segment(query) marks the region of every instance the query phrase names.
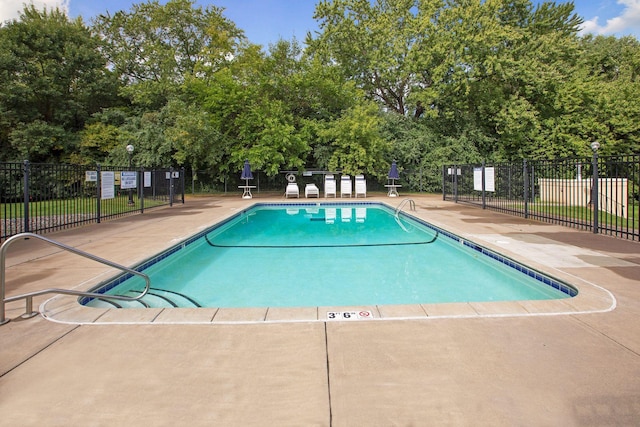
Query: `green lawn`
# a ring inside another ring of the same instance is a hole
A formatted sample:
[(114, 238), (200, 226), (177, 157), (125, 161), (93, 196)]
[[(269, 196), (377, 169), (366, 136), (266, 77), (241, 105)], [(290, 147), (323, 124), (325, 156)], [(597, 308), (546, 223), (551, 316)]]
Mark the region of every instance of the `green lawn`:
[[(593, 222), (593, 209), (589, 207), (577, 206), (571, 206), (538, 202), (528, 203), (528, 211), (531, 213), (545, 214), (549, 216), (564, 218), (571, 218), (577, 221)], [(598, 219), (600, 224), (623, 225), (629, 228), (636, 229), (640, 229), (640, 209), (638, 205), (633, 205), (627, 214), (627, 218), (619, 216), (600, 210)], [(513, 209), (524, 211), (524, 203), (510, 205)]]
[[(97, 199), (90, 197), (86, 198), (79, 198), (33, 202), (29, 204), (30, 216), (59, 216), (75, 214), (95, 214), (97, 210)], [(128, 205), (128, 195), (121, 195), (111, 199), (101, 200), (101, 216), (108, 216), (140, 209), (140, 202), (138, 198), (134, 197), (134, 205)], [(24, 203), (4, 203), (0, 205), (0, 218), (22, 218), (24, 215)], [(165, 199), (157, 200), (150, 198), (144, 198), (144, 208), (150, 208), (168, 203)]]

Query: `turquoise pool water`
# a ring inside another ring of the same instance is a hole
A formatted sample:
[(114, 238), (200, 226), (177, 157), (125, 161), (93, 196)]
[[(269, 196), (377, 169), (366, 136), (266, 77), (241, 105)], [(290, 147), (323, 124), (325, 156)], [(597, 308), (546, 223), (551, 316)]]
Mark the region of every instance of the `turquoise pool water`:
[[(576, 293), (573, 288), (501, 256), (405, 214), (395, 215), (394, 211), (382, 204), (360, 203), (356, 204), (301, 204), (257, 205), (197, 235), (168, 252), (149, 261), (141, 269), (151, 277), (152, 295), (144, 298), (148, 306), (258, 307), (348, 306), (484, 301), (533, 300), (568, 298)], [(131, 296), (144, 287), (143, 281), (137, 277), (121, 277), (102, 285), (98, 291)], [(89, 306), (108, 306), (113, 304), (103, 300), (83, 300)], [(136, 307), (141, 305), (117, 301), (119, 305)]]

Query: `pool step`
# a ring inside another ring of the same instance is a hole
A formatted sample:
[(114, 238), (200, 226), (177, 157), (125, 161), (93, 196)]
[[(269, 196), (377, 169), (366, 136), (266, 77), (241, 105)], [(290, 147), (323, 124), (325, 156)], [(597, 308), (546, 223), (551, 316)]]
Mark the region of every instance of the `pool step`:
[[(93, 307), (108, 308), (173, 308), (180, 307), (185, 308), (202, 307), (199, 303), (188, 296), (177, 292), (164, 290), (155, 288), (151, 288), (147, 294), (142, 299), (135, 301), (112, 300), (106, 299), (94, 299), (89, 305)], [(135, 296), (140, 294), (142, 290), (131, 290), (121, 295), (124, 296)]]

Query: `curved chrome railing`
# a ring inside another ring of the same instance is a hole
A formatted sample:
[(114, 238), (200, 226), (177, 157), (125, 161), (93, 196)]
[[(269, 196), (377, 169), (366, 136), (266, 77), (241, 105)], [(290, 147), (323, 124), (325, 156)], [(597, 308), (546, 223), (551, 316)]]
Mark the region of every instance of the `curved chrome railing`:
[[(22, 233), (13, 236), (6, 240), (0, 248), (0, 325), (7, 323), (10, 320), (5, 318), (5, 303), (22, 299), (26, 299), (26, 309), (23, 317), (33, 317), (38, 313), (33, 311), (32, 302), (32, 298), (35, 296), (51, 293), (121, 300), (130, 301), (137, 301), (146, 295), (149, 290), (151, 285), (150, 278), (145, 274), (99, 257), (33, 233)], [(101, 294), (103, 293), (85, 292), (65, 289), (53, 288), (45, 289), (28, 293), (5, 298), (5, 263), (6, 253), (10, 245), (17, 240), (32, 238), (38, 239), (70, 252), (137, 276), (142, 277), (147, 284), (141, 294), (135, 297)]]
[(395, 216), (397, 217), (399, 213), (406, 204), (409, 203), (409, 206), (412, 211), (416, 211), (416, 208), (414, 200), (409, 198), (405, 198), (407, 199), (403, 199), (396, 209), (395, 212)]

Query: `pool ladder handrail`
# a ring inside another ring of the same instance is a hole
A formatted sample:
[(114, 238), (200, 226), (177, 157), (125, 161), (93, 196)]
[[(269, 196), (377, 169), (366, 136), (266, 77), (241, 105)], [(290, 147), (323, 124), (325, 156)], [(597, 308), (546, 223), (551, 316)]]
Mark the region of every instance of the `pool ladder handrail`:
[(409, 203), (409, 207), (411, 211), (416, 211), (416, 208), (414, 200), (409, 198), (404, 198), (398, 206), (395, 211), (395, 216), (398, 217), (399, 213), (406, 204)]
[(415, 206), (415, 202), (411, 199), (409, 198), (405, 198), (407, 199), (403, 199), (396, 209), (394, 215), (394, 217), (399, 226), (406, 232), (409, 233), (409, 231), (402, 223), (399, 217), (399, 213), (404, 206), (408, 203), (411, 210), (415, 211), (416, 210)]
[[(135, 301), (139, 300), (145, 296), (151, 287), (150, 277), (145, 274), (91, 254), (61, 243), (33, 233), (21, 233), (8, 238), (0, 247), (0, 325), (10, 322), (5, 317), (5, 303), (22, 299), (26, 299), (26, 305), (25, 314), (21, 317), (26, 318), (32, 317), (39, 313), (33, 311), (32, 298), (36, 296), (50, 293), (81, 296), (97, 298), (113, 299), (129, 301)], [(141, 294), (135, 297), (131, 297), (90, 292), (85, 292), (66, 289), (54, 288), (45, 289), (5, 298), (5, 265), (6, 253), (10, 245), (17, 240), (33, 238), (41, 240), (62, 249), (109, 266), (143, 278), (146, 284), (144, 289)]]

